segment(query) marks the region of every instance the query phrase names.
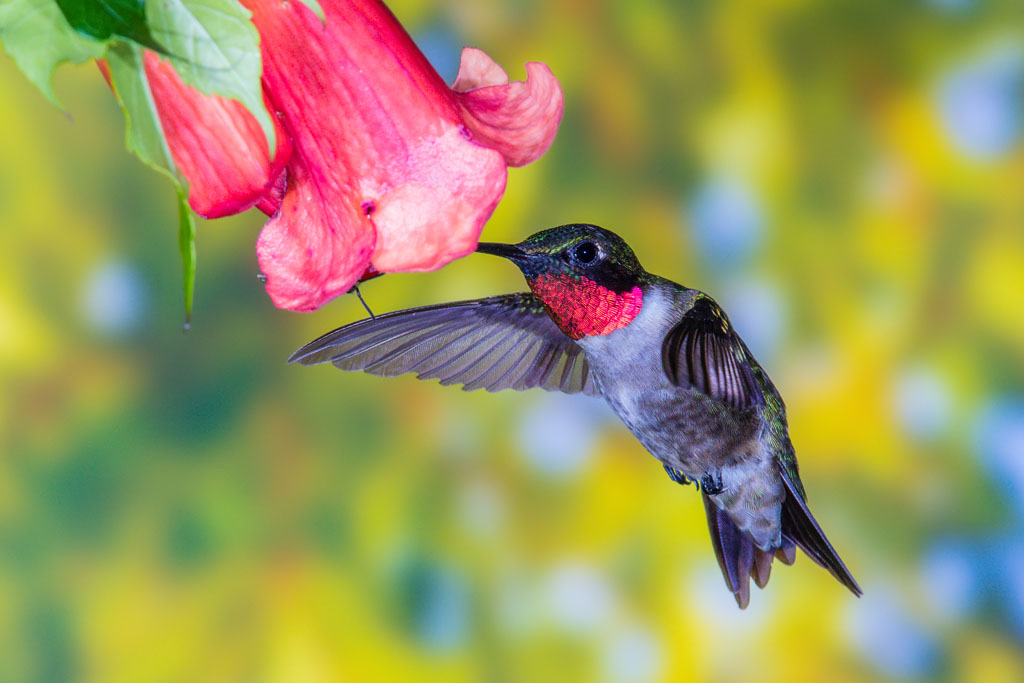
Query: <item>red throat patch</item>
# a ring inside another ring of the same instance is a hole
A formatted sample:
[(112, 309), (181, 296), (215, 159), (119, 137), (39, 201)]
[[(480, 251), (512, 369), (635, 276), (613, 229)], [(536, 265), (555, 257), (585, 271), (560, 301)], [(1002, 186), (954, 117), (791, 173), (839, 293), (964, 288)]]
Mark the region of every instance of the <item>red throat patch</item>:
[(601, 286), (591, 280), (564, 275), (542, 275), (530, 282), (530, 286), (561, 330), (568, 336), (574, 339), (595, 335), (605, 335), (630, 323), (640, 312), (643, 298), (640, 286), (624, 292), (617, 292)]

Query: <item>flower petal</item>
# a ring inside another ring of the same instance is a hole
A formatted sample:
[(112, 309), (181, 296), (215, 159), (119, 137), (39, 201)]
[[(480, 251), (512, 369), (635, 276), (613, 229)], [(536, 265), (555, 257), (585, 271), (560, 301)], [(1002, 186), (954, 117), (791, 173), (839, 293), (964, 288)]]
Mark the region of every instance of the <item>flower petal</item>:
[(503, 194), (507, 175), (505, 165), (496, 151), (468, 143), (461, 127), (451, 126), (442, 137), (411, 143), (407, 160), (391, 189), (379, 197), (376, 210), (372, 217), (379, 238), (371, 262), (375, 269), (385, 272), (433, 270), (474, 251), (481, 231)]
[[(207, 218), (216, 218), (241, 212), (255, 206), (268, 215), (273, 215), (280, 206), (286, 183), (285, 167), (292, 151), (290, 142), (279, 122), (275, 120), (278, 143), (274, 160), (268, 160), (266, 139), (254, 117), (240, 103), (217, 96), (207, 96), (184, 84), (171, 65), (161, 60), (154, 52), (147, 50), (145, 54), (146, 74), (168, 146), (178, 170), (189, 185), (189, 204), (195, 212)], [(113, 88), (109, 65), (100, 58), (96, 63), (108, 87)]]
[(257, 209), (269, 216), (274, 216), (281, 207), (284, 195), (287, 188), (287, 180), (288, 176), (287, 169), (282, 171), (260, 199), (255, 205)]
[(481, 49), (466, 47), (462, 51), (459, 71), (451, 89), (457, 92), (463, 93), (476, 88), (498, 85), (507, 85), (510, 80), (503, 68), (495, 62)]
[(259, 236), (256, 247), (261, 272), (267, 277), (267, 291), (276, 307), (299, 311), (311, 311), (335, 297), (348, 291), (365, 270), (373, 250), (375, 235), (372, 225), (365, 217), (359, 218), (358, 207), (353, 207), (345, 196), (340, 196), (333, 202), (317, 196), (323, 186), (310, 177), (304, 165), (293, 163), (290, 167), (288, 187), (279, 211), (268, 221)]
[(321, 3), (327, 19), (325, 24), (301, 4), (261, 0), (244, 0), (262, 37), (264, 88), (293, 142), (294, 152), (289, 167), (288, 187), (279, 214), (269, 221), (256, 246), (261, 269), (267, 277), (267, 290), (277, 307), (308, 311), (349, 290), (370, 264), (379, 271), (434, 269), (473, 250), (479, 233), (504, 191), (506, 170), (501, 154), (470, 139), (458, 101), (385, 6), (372, 0), (327, 0)]
[[(279, 122), (274, 121), (279, 143), (274, 160), (268, 160), (265, 138), (257, 123), (245, 107), (236, 102), (217, 96), (206, 96), (183, 83), (171, 66), (150, 50), (144, 52), (146, 74), (172, 159), (189, 186), (189, 204), (195, 212), (207, 218), (216, 218), (241, 212), (253, 206), (272, 216), (280, 206), (286, 183), (285, 166), (291, 154), (291, 145)], [(103, 58), (95, 61), (109, 88), (114, 89), (109, 66)], [(211, 127), (223, 126), (215, 131)]]
[(189, 204), (197, 213), (209, 219), (239, 213), (258, 203), (278, 181), (291, 154), (290, 140), (276, 120), (277, 148), (273, 161), (269, 157), (266, 139), (257, 121), (241, 103), (218, 96), (208, 96), (184, 84), (172, 66), (151, 51), (146, 51), (146, 72), (170, 151), (179, 170), (189, 184)]
[(509, 166), (521, 166), (536, 160), (548, 149), (554, 138), (563, 113), (564, 99), (559, 83), (545, 63), (526, 63), (527, 81), (509, 83), (504, 71), (483, 52), (473, 48), (464, 48), (459, 73), (454, 86), (464, 111), (463, 118), (475, 141), (499, 151)]

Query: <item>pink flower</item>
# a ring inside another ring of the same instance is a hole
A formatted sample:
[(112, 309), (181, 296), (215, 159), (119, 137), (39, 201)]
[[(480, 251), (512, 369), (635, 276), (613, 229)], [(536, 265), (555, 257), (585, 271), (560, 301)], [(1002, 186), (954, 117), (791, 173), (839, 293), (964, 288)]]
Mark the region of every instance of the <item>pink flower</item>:
[[(277, 149), (272, 160), (268, 152), (266, 138), (256, 120), (240, 102), (216, 96), (209, 97), (185, 86), (173, 67), (151, 51), (146, 51), (145, 60), (146, 73), (160, 119), (168, 140), (171, 154), (180, 172), (189, 182), (189, 203), (195, 212), (207, 218), (216, 218), (241, 212), (257, 205), (273, 213), (279, 204), (283, 187), (285, 166), (292, 154), (290, 138), (275, 118)], [(278, 190), (276, 203), (270, 199), (276, 186)]]
[(243, 0), (261, 34), (264, 98), (279, 123), (278, 147), (272, 160), (256, 120), (236, 102), (201, 95), (183, 86), (166, 63), (147, 57), (147, 70), (172, 154), (190, 186), (190, 203), (197, 212), (213, 218), (257, 206), (272, 216), (257, 240), (257, 254), (271, 300), (279, 307), (306, 312), (349, 290), (368, 269), (384, 272), (433, 270), (474, 250), (481, 230), (504, 192), (507, 166), (525, 165), (542, 155), (554, 138), (564, 105), (560, 86), (545, 64), (527, 63), (527, 81), (511, 83), (504, 71), (479, 49), (464, 49), (458, 78), (449, 89), (387, 8), (376, 0), (322, 0), (325, 24), (299, 1)]

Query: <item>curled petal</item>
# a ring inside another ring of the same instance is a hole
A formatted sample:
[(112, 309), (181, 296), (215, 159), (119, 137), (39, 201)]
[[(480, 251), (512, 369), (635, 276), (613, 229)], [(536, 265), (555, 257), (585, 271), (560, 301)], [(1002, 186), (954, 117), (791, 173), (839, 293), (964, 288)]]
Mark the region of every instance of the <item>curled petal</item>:
[(277, 149), (272, 161), (269, 156), (266, 139), (257, 121), (241, 103), (218, 96), (208, 96), (184, 84), (172, 66), (148, 50), (145, 57), (146, 73), (169, 148), (176, 165), (189, 184), (189, 203), (197, 213), (210, 219), (233, 214), (246, 210), (261, 201), (280, 179), (291, 153), (290, 139), (275, 118)]
[(504, 69), (480, 49), (467, 47), (462, 50), (459, 72), (451, 88), (458, 93), (463, 93), (476, 88), (508, 84), (510, 79)]
[(541, 63), (526, 63), (527, 81), (509, 83), (504, 71), (483, 52), (473, 48), (466, 48), (463, 52), (459, 73), (454, 86), (464, 112), (463, 118), (475, 141), (499, 151), (509, 166), (521, 166), (536, 160), (548, 149), (554, 138), (563, 113), (564, 100), (560, 85), (547, 66)]

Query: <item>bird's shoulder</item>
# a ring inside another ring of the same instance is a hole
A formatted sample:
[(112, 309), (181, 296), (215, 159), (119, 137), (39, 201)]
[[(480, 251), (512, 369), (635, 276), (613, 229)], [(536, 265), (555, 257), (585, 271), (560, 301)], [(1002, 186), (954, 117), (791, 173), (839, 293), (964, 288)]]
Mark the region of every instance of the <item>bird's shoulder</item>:
[(724, 310), (712, 297), (701, 291), (683, 288), (673, 283), (663, 283), (658, 288), (662, 296), (673, 301), (672, 316), (661, 346), (661, 359), (665, 374), (673, 384), (698, 391), (735, 410), (744, 411), (760, 408), (765, 402), (761, 373), (757, 371), (759, 367), (746, 345), (737, 333)]
[(668, 331), (661, 347), (663, 364), (666, 374), (673, 383), (695, 389), (726, 405), (727, 409), (744, 412), (752, 411), (762, 426), (762, 438), (766, 452), (776, 459), (785, 470), (799, 492), (803, 494), (795, 452), (788, 433), (788, 423), (784, 401), (768, 374), (756, 359), (731, 322), (726, 312), (709, 294), (657, 277), (655, 286), (659, 296), (668, 303)]

